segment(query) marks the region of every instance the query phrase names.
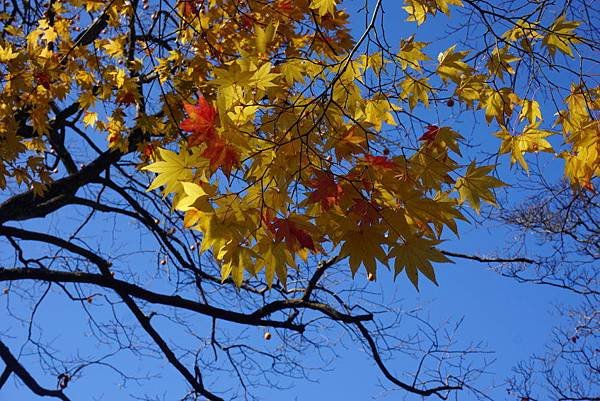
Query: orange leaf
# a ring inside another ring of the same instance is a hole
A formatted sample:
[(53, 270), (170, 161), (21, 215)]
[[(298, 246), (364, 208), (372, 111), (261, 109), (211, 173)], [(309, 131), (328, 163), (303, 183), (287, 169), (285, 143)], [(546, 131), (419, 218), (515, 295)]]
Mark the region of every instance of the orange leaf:
[(217, 111), (204, 97), (200, 97), (196, 105), (185, 103), (183, 106), (188, 115), (188, 118), (182, 121), (180, 125), (181, 129), (192, 133), (188, 140), (188, 144), (190, 147), (199, 145), (215, 137), (215, 127), (217, 115)]
[(364, 156), (364, 161), (372, 167), (378, 169), (383, 169), (385, 170), (397, 168), (396, 163), (385, 156), (375, 156), (368, 154)]
[(229, 177), (233, 167), (239, 165), (239, 155), (237, 150), (231, 145), (227, 143), (216, 135), (210, 142), (206, 142), (208, 146), (201, 155), (209, 160), (210, 167), (214, 172), (220, 167), (226, 176)]
[(315, 245), (313, 239), (307, 231), (298, 227), (292, 220), (288, 219), (273, 218), (271, 222), (267, 222), (267, 226), (272, 233), (274, 234), (276, 242), (285, 242), (285, 244), (290, 250), (294, 252), (304, 248), (316, 251)]
[(327, 211), (335, 205), (339, 204), (343, 189), (334, 179), (333, 174), (330, 172), (317, 171), (315, 174), (316, 178), (308, 182), (308, 186), (317, 189), (309, 195), (309, 201), (312, 203), (320, 203), (323, 210)]
[(368, 226), (372, 225), (379, 219), (380, 215), (380, 207), (371, 201), (368, 201), (362, 198), (353, 198), (354, 204), (350, 207), (350, 212), (354, 214), (358, 217), (358, 226)]
[(363, 152), (366, 144), (366, 135), (358, 133), (355, 127), (351, 127), (353, 128), (348, 129), (344, 135), (335, 146), (335, 151), (337, 159), (340, 160), (352, 154), (361, 153)]
[(202, 6), (203, 1), (195, 0), (181, 0), (181, 2), (183, 6), (183, 16), (187, 18), (189, 17), (193, 17), (197, 15), (199, 11), (199, 6)]

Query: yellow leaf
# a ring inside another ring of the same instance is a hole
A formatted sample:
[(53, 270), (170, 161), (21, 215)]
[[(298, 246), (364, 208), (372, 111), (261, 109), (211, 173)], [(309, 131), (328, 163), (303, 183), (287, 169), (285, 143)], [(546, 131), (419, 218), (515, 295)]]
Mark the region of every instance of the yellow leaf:
[(578, 36), (575, 35), (574, 31), (581, 23), (577, 21), (566, 21), (564, 15), (558, 18), (550, 27), (547, 33), (542, 40), (542, 44), (546, 46), (551, 57), (554, 57), (557, 50), (558, 50), (567, 55), (573, 57), (573, 53), (571, 47), (571, 45), (582, 42), (581, 41)]
[(123, 35), (108, 41), (103, 47), (104, 51), (110, 56), (114, 58), (119, 58), (123, 57), (125, 52), (125, 48), (126, 36)]
[(83, 117), (83, 121), (86, 126), (92, 126), (97, 122), (98, 118), (98, 116), (96, 112), (86, 112)]
[(495, 177), (487, 175), (495, 169), (494, 165), (476, 167), (474, 160), (468, 167), (465, 175), (457, 180), (455, 186), (459, 193), (459, 198), (460, 202), (468, 201), (475, 211), (479, 214), (481, 200), (495, 206), (496, 202), (492, 189), (507, 185)]
[(535, 124), (537, 120), (542, 118), (540, 109), (538, 101), (533, 100), (524, 100), (521, 111), (519, 115), (519, 122), (526, 118), (530, 124)]
[(411, 110), (417, 105), (419, 101), (423, 103), (427, 108), (429, 105), (429, 94), (432, 90), (427, 78), (416, 79), (407, 74), (407, 78), (400, 83), (400, 87), (402, 88), (401, 98), (408, 99), (409, 106)]
[(521, 19), (515, 23), (513, 27), (503, 34), (502, 38), (514, 42), (520, 39), (525, 39), (526, 41), (540, 38), (542, 36), (535, 30), (539, 23), (536, 21), (529, 21)]
[(293, 59), (288, 61), (281, 64), (280, 69), (285, 79), (289, 84), (293, 84), (299, 82), (303, 82), (307, 76), (304, 73), (306, 61), (302, 60), (297, 60)]
[(445, 83), (449, 79), (456, 83), (460, 83), (462, 75), (468, 75), (472, 72), (472, 68), (465, 63), (463, 59), (469, 52), (467, 51), (455, 52), (455, 46), (452, 46), (444, 52), (439, 54), (438, 59), (439, 64), (437, 69), (437, 73)]
[(255, 25), (256, 45), (257, 50), (261, 53), (267, 53), (267, 46), (273, 39), (276, 33), (280, 21), (276, 21), (274, 24), (272, 20), (267, 26), (266, 29), (264, 29), (258, 25)]
[(495, 75), (502, 79), (504, 78), (504, 74), (505, 72), (509, 74), (514, 75), (515, 71), (510, 63), (520, 60), (520, 58), (512, 55), (508, 50), (508, 46), (506, 46), (501, 48), (495, 47), (491, 54), (487, 64), (488, 69), (491, 75)]
[(340, 257), (343, 258), (349, 256), (349, 266), (354, 276), (361, 264), (365, 266), (367, 272), (376, 278), (376, 273), (377, 261), (384, 264), (387, 264), (387, 258), (382, 246), (385, 242), (382, 227), (371, 226), (347, 233), (344, 237), (345, 241), (340, 251)]
[(201, 186), (195, 183), (181, 181), (180, 183), (184, 192), (173, 201), (173, 207), (177, 210), (185, 211), (189, 210), (192, 206), (199, 198), (208, 196), (208, 195)]
[(318, 14), (321, 16), (328, 14), (334, 15), (337, 1), (335, 0), (312, 0), (310, 6), (311, 9), (317, 10)]
[(278, 86), (272, 82), (272, 81), (280, 75), (278, 74), (270, 72), (272, 67), (271, 63), (264, 63), (259, 69), (255, 71), (250, 80), (251, 84), (253, 84), (259, 89), (264, 90), (270, 87)]
[(392, 112), (400, 110), (400, 108), (389, 101), (391, 100), (385, 99), (380, 100), (377, 99), (373, 100), (367, 100), (366, 107), (364, 113), (364, 121), (371, 123), (377, 131), (380, 131), (384, 122), (395, 127), (396, 123)]
[(195, 228), (203, 233), (202, 241), (199, 251), (203, 252), (211, 248), (217, 256), (222, 256), (221, 250), (228, 244), (232, 242), (233, 238), (233, 234), (231, 230), (231, 226), (228, 222), (220, 220), (222, 219), (214, 213), (203, 213)]
[(409, 66), (417, 71), (421, 70), (420, 62), (431, 59), (421, 51), (429, 43), (421, 42), (414, 42), (414, 35), (406, 40), (401, 41), (400, 50), (397, 56), (400, 62), (402, 69), (406, 70)]
[(529, 125), (522, 134), (513, 136), (505, 130), (498, 133), (495, 135), (503, 140), (500, 150), (500, 153), (511, 153), (511, 164), (518, 162), (524, 170), (528, 171), (528, 166), (524, 158), (524, 154), (527, 152), (536, 152), (540, 151), (547, 152), (553, 152), (553, 149), (551, 145), (545, 138), (555, 133), (551, 131), (541, 130), (538, 129), (539, 123), (535, 124)]
[(14, 52), (13, 52), (12, 48), (9, 44), (5, 47), (4, 48), (1, 44), (0, 47), (0, 62), (4, 63), (8, 62), (17, 58), (19, 54)]
[(441, 241), (415, 236), (411, 236), (402, 243), (392, 246), (388, 255), (389, 259), (394, 258), (394, 270), (396, 276), (404, 270), (411, 283), (418, 289), (418, 272), (420, 272), (431, 281), (437, 285), (435, 273), (431, 262), (444, 263), (452, 263), (449, 259), (439, 251), (436, 247)]
[(485, 108), (485, 115), (488, 125), (495, 118), (499, 125), (503, 125), (505, 117), (511, 117), (515, 105), (521, 102), (515, 93), (509, 88), (502, 88), (498, 90), (490, 89), (487, 92), (487, 96), (482, 100), (482, 104)]
[(258, 106), (235, 106), (233, 111), (228, 112), (228, 116), (232, 122), (238, 125), (242, 125), (247, 123), (253, 120), (256, 114), (260, 107)]
[(425, 22), (426, 17), (428, 9), (425, 5), (418, 1), (414, 0), (404, 0), (409, 5), (402, 7), (409, 15), (406, 20), (411, 22), (413, 21), (420, 25)]
[(150, 191), (165, 185), (163, 192), (165, 196), (170, 193), (179, 191), (180, 181), (191, 181), (193, 176), (192, 171), (192, 157), (189, 156), (187, 150), (183, 150), (180, 154), (174, 152), (163, 148), (158, 148), (158, 152), (160, 156), (161, 160), (151, 164), (142, 168), (142, 170), (150, 171), (158, 174), (146, 191)]
[[(244, 274), (244, 270), (249, 270), (249, 266), (253, 265), (252, 257), (257, 257), (250, 250), (231, 241), (227, 246), (222, 249), (218, 256), (218, 260), (222, 260), (221, 269), (221, 279), (223, 283), (230, 275), (237, 287), (240, 287), (243, 281)], [(251, 274), (255, 274), (252, 270)]]

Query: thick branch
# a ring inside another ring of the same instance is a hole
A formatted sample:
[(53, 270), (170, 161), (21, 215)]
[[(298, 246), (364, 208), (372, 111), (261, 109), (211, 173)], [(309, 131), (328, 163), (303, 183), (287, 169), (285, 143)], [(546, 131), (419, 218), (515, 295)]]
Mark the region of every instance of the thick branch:
[(7, 365), (4, 370), (0, 376), (0, 389), (2, 389), (2, 388), (10, 376), (12, 372), (12, 369)]
[(355, 315), (350, 315), (342, 313), (328, 305), (323, 303), (306, 301), (302, 299), (289, 299), (287, 300), (281, 300), (272, 302), (264, 306), (253, 313), (252, 316), (259, 318), (265, 317), (273, 313), (284, 310), (301, 308), (304, 309), (309, 309), (321, 312), (334, 320), (346, 323), (354, 323), (364, 321), (369, 321), (373, 319), (373, 314)]
[(0, 340), (0, 357), (4, 362), (8, 369), (18, 376), (21, 381), (35, 394), (44, 397), (54, 397), (66, 401), (71, 401), (61, 390), (49, 390), (39, 385), (39, 384), (23, 366), (19, 362), (13, 355), (5, 344)]
[(0, 281), (33, 280), (52, 282), (90, 284), (113, 290), (118, 293), (126, 294), (153, 304), (157, 304), (189, 310), (195, 312), (218, 319), (246, 325), (263, 326), (288, 329), (300, 332), (304, 332), (304, 326), (285, 322), (264, 319), (256, 314), (247, 314), (231, 311), (200, 303), (178, 296), (167, 295), (154, 292), (124, 281), (102, 275), (82, 272), (67, 272), (44, 269), (23, 268), (7, 269), (0, 268)]
[(99, 174), (122, 156), (120, 152), (107, 151), (91, 163), (75, 173), (51, 183), (48, 187), (47, 191), (42, 195), (36, 194), (31, 190), (11, 197), (0, 205), (0, 224), (13, 220), (25, 220), (37, 217), (43, 217), (69, 203), (70, 198), (76, 193), (79, 188), (97, 178)]

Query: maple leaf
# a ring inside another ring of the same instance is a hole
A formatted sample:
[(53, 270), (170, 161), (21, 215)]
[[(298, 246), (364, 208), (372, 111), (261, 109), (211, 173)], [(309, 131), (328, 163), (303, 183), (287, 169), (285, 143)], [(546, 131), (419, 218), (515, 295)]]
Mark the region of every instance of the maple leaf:
[(473, 160), (468, 167), (464, 176), (456, 180), (455, 186), (459, 193), (459, 198), (460, 202), (468, 201), (475, 211), (479, 213), (481, 200), (490, 204), (496, 206), (496, 201), (492, 189), (507, 185), (495, 177), (487, 175), (496, 167), (493, 165), (477, 167)]
[(240, 161), (239, 153), (236, 148), (219, 137), (216, 137), (207, 143), (207, 148), (202, 152), (202, 156), (209, 160), (209, 165), (212, 171), (216, 171), (220, 167), (224, 174), (229, 177), (234, 166), (239, 165)]
[(312, 203), (320, 203), (322, 210), (326, 211), (337, 205), (339, 205), (340, 199), (343, 193), (343, 188), (336, 182), (332, 173), (330, 172), (316, 171), (315, 178), (307, 183), (308, 188), (309, 187), (317, 189), (309, 194), (309, 201)]
[(416, 79), (411, 76), (407, 73), (407, 78), (400, 83), (400, 86), (402, 89), (401, 97), (404, 99), (408, 99), (409, 106), (412, 111), (420, 100), (425, 106), (429, 107), (429, 94), (432, 90), (427, 78)]
[(257, 50), (261, 53), (267, 53), (267, 46), (274, 38), (277, 31), (279, 25), (279, 21), (274, 22), (276, 23), (270, 22), (265, 29), (257, 25), (255, 28), (256, 44)]
[(467, 75), (472, 72), (472, 67), (471, 67), (463, 61), (464, 57), (470, 52), (467, 51), (455, 52), (455, 46), (452, 46), (444, 52), (438, 55), (438, 59), (439, 65), (437, 69), (437, 73), (445, 83), (448, 79), (460, 84), (462, 74)]
[(397, 167), (396, 163), (392, 160), (385, 156), (377, 156), (369, 154), (366, 154), (363, 159), (365, 163), (375, 169), (388, 170), (393, 169)]
[(87, 112), (85, 113), (84, 114), (82, 120), (86, 126), (92, 126), (97, 122), (98, 118), (98, 114), (95, 112)]
[[(448, 127), (439, 127), (435, 125), (426, 126), (426, 132), (418, 140), (424, 141), (426, 145), (435, 144), (438, 148), (451, 150), (455, 153), (461, 155), (458, 141), (463, 138), (460, 134)], [(452, 160), (447, 158), (447, 154), (443, 156), (442, 164), (448, 167), (452, 164)], [(432, 160), (428, 157), (432, 162)]]
[(509, 88), (502, 88), (498, 90), (490, 90), (487, 97), (481, 102), (485, 107), (485, 118), (489, 125), (494, 118), (500, 125), (504, 124), (504, 118), (511, 116), (515, 105), (520, 103), (518, 96)]
[(125, 45), (127, 38), (124, 34), (114, 39), (108, 41), (103, 47), (103, 48), (106, 53), (114, 58), (120, 58), (124, 56), (125, 50)]
[(4, 48), (1, 44), (0, 47), (0, 62), (5, 63), (9, 62), (15, 59), (19, 56), (19, 53), (13, 51), (12, 47), (10, 45), (6, 45)]
[(317, 10), (317, 11), (320, 16), (323, 16), (329, 13), (329, 14), (333, 15), (335, 11), (337, 0), (312, 0), (309, 8)]
[[(510, 29), (502, 35), (502, 38), (513, 42), (523, 38), (526, 41), (533, 39), (537, 39), (542, 36), (535, 30), (539, 23), (536, 21), (527, 21), (520, 18), (515, 24), (514, 22), (514, 27)], [(524, 46), (525, 50), (529, 48), (528, 46)]]
[(188, 147), (197, 146), (214, 138), (215, 134), (215, 127), (217, 116), (217, 111), (204, 97), (200, 97), (195, 105), (184, 103), (184, 108), (189, 116), (180, 123), (180, 129), (193, 133), (188, 139)]
[(400, 110), (400, 108), (392, 103), (388, 100), (375, 99), (373, 100), (368, 100), (364, 112), (364, 121), (371, 123), (377, 131), (380, 131), (384, 122), (395, 127), (396, 122), (391, 112)]
[(345, 132), (343, 136), (335, 143), (335, 153), (338, 160), (344, 159), (353, 154), (361, 153), (365, 151), (367, 140), (366, 132), (357, 127), (353, 126)]
[(487, 65), (490, 74), (498, 76), (502, 80), (504, 76), (504, 72), (513, 75), (515, 74), (515, 69), (509, 64), (521, 59), (509, 53), (509, 48), (510, 47), (506, 46), (501, 48), (495, 47), (490, 56), (488, 60)]
[(226, 247), (235, 238), (234, 231), (229, 223), (213, 212), (207, 212), (205, 213), (201, 213), (201, 218), (198, 219), (198, 224), (194, 228), (202, 232), (202, 242), (199, 249), (202, 252), (206, 251), (212, 248), (214, 252), (218, 255), (224, 247)]
[(275, 242), (284, 242), (290, 251), (295, 252), (303, 248), (308, 249), (312, 251), (316, 251), (315, 245), (313, 239), (308, 231), (298, 226), (298, 224), (291, 218), (273, 218), (268, 224), (267, 228), (274, 234)]
[(287, 14), (294, 10), (294, 1), (292, 0), (278, 0), (276, 4), (276, 8), (280, 11)]
[(256, 266), (255, 270), (259, 271), (264, 265), (265, 273), (265, 279), (268, 286), (270, 288), (276, 273), (282, 285), (285, 289), (287, 280), (287, 267), (289, 266), (293, 268), (297, 267), (294, 257), (287, 247), (282, 243), (275, 243), (271, 242), (267, 244), (262, 244), (262, 248), (257, 251)]
[(410, 236), (402, 243), (390, 247), (389, 258), (394, 258), (394, 266), (395, 276), (404, 271), (413, 285), (418, 289), (418, 272), (420, 272), (431, 281), (437, 285), (435, 273), (431, 262), (444, 263), (453, 263), (446, 256), (439, 251), (436, 247), (442, 241), (429, 239), (417, 236)]
[(552, 146), (545, 138), (555, 133), (551, 131), (537, 129), (540, 122), (527, 126), (521, 135), (512, 135), (505, 130), (501, 131), (495, 135), (503, 140), (500, 149), (500, 154), (511, 153), (511, 164), (518, 162), (524, 170), (528, 171), (528, 166), (524, 158), (524, 154), (527, 152), (536, 152), (540, 151), (547, 152), (553, 152)]
[[(225, 282), (230, 276), (238, 288), (242, 284), (244, 275), (244, 270), (249, 270), (254, 264), (253, 259), (258, 257), (253, 251), (239, 245), (238, 243), (232, 241), (222, 248), (217, 257), (221, 262), (221, 282)], [(251, 270), (250, 273), (255, 274)]]
[(186, 18), (193, 17), (197, 15), (199, 11), (199, 5), (203, 4), (203, 1), (199, 0), (180, 0), (180, 3), (182, 7), (183, 12), (183, 16)]
[(435, 140), (438, 133), (439, 133), (440, 129), (438, 126), (434, 125), (430, 125), (426, 126), (426, 132), (418, 139), (421, 141), (431, 142)]
[(519, 115), (519, 121), (523, 121), (526, 117), (530, 124), (536, 123), (537, 119), (542, 119), (540, 108), (538, 103), (534, 100), (524, 100), (522, 105), (522, 109)]
[(372, 226), (368, 227), (363, 227), (359, 230), (348, 232), (344, 237), (345, 241), (340, 251), (340, 258), (344, 258), (349, 256), (349, 264), (353, 277), (361, 265), (365, 266), (367, 272), (376, 278), (376, 273), (377, 261), (384, 264), (387, 264), (387, 257), (382, 247), (386, 240), (384, 236), (384, 231), (381, 226)]
[(270, 63), (265, 63), (258, 69), (254, 73), (250, 79), (250, 83), (256, 86), (257, 89), (264, 90), (268, 88), (278, 86), (273, 82), (272, 81), (280, 75), (272, 72), (271, 74), (272, 64)]
[(402, 7), (409, 15), (406, 20), (409, 21), (413, 21), (420, 25), (425, 22), (426, 17), (428, 10), (427, 6), (418, 1), (412, 0), (404, 0), (409, 5)]
[(192, 206), (199, 198), (204, 197), (208, 195), (206, 191), (199, 185), (195, 183), (187, 182), (181, 182), (181, 184), (184, 192), (173, 201), (173, 205), (176, 210), (186, 211), (192, 208)]
[(192, 177), (192, 166), (193, 160), (185, 150), (179, 154), (163, 148), (158, 148), (157, 151), (161, 160), (151, 164), (142, 168), (142, 170), (150, 171), (158, 174), (146, 191), (151, 191), (165, 185), (163, 192), (165, 196), (170, 193), (177, 191), (177, 187), (180, 185), (180, 181), (191, 181)]
[(556, 51), (558, 50), (567, 55), (573, 58), (573, 53), (570, 45), (581, 42), (581, 39), (575, 35), (574, 31), (580, 24), (580, 22), (574, 21), (567, 21), (563, 14), (551, 25), (541, 43), (546, 46), (551, 57), (554, 58)]
[(358, 221), (357, 219), (358, 226), (368, 226), (372, 225), (379, 220), (380, 217), (381, 207), (380, 207), (371, 201), (366, 200), (363, 198), (354, 198), (353, 203), (349, 210), (352, 213), (358, 217)]
[(410, 66), (414, 70), (420, 71), (421, 69), (420, 61), (430, 60), (430, 58), (422, 52), (423, 48), (429, 44), (425, 42), (414, 42), (414, 35), (413, 35), (406, 40), (402, 40), (400, 45), (400, 49), (397, 55), (400, 62), (401, 67), (405, 70)]

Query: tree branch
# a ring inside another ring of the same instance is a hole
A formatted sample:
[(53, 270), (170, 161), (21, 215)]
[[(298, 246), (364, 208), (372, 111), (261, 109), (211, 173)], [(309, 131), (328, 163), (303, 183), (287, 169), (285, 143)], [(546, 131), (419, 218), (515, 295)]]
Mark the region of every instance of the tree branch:
[(35, 394), (44, 397), (53, 397), (65, 401), (71, 401), (61, 390), (49, 390), (39, 385), (39, 384), (23, 366), (19, 362), (13, 355), (5, 344), (0, 339), (0, 359), (1, 357), (7, 367), (2, 376), (3, 377), (8, 369), (18, 376), (21, 381)]

